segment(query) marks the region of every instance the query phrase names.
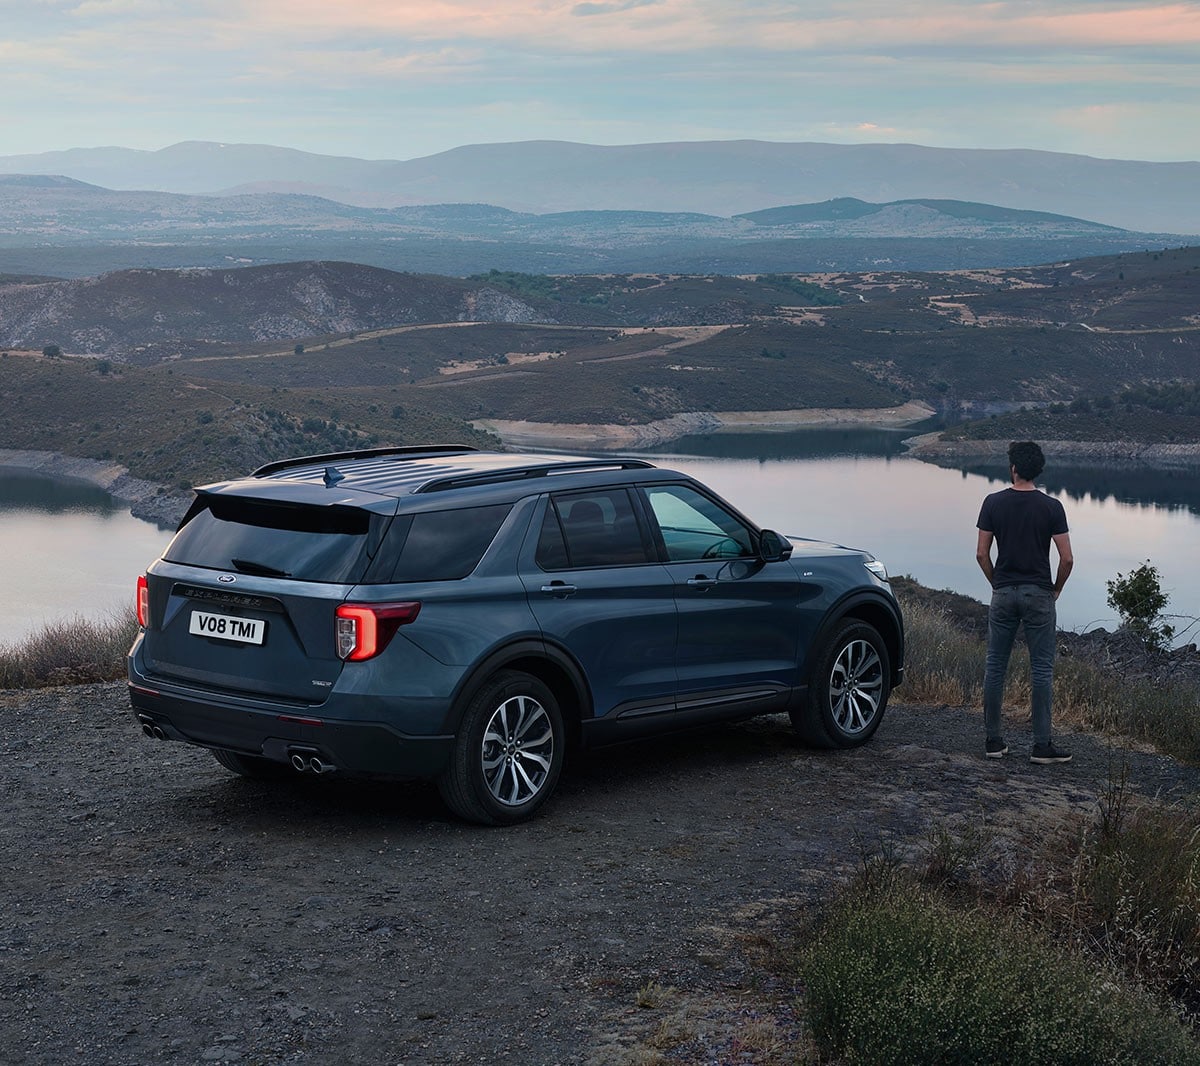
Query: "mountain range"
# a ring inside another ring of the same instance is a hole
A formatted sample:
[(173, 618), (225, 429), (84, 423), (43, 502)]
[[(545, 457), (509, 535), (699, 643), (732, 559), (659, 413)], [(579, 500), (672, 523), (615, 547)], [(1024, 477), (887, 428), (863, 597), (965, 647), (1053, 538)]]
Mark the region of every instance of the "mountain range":
[(1200, 162), (1145, 162), (1016, 149), (946, 149), (904, 144), (782, 143), (744, 140), (607, 146), (551, 141), (469, 145), (413, 160), (368, 160), (321, 155), (273, 146), (187, 142), (150, 152), (121, 148), (80, 148), (23, 156), (0, 156), (0, 173), (63, 176), (113, 189), (201, 194), (290, 193), (319, 196), (348, 206), (377, 207), (473, 203), (533, 214), (606, 210), (697, 213), (727, 218), (790, 204), (807, 204), (846, 198), (878, 203), (917, 199), (956, 200), (1091, 219), (1104, 225), (1155, 233), (1200, 234)]
[(0, 273), (80, 277), (126, 268), (228, 267), (314, 259), (348, 260), (387, 269), (465, 275), (497, 268), (549, 274), (659, 272), (743, 274), (761, 272), (855, 270), (872, 268), (935, 269), (1020, 265), (1186, 243), (1186, 238), (1138, 233), (1063, 215), (954, 200), (916, 198), (877, 204), (846, 196), (816, 204), (795, 204), (727, 217), (690, 212), (611, 210), (530, 213), (484, 204), (445, 204), (373, 209), (297, 193), (241, 193), (222, 196), (108, 189), (62, 175), (0, 175)]

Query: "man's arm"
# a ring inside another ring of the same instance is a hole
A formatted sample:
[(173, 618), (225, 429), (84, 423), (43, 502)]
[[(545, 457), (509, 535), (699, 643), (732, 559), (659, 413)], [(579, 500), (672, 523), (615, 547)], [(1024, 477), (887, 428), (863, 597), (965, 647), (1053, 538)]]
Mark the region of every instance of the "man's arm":
[(1073, 555), (1069, 533), (1063, 533), (1051, 537), (1058, 554), (1058, 564), (1054, 587), (1055, 600), (1059, 596), (1073, 568)]
[(991, 531), (978, 530), (976, 559), (990, 586), (993, 578), (993, 565), (991, 555), (991, 550), (994, 539), (994, 535)]

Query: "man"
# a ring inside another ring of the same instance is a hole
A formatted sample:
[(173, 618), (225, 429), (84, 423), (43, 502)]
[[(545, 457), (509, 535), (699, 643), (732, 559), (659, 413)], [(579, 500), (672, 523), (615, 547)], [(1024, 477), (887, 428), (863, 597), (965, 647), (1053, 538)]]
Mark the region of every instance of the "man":
[[(1023, 624), (1031, 662), (1033, 744), (1030, 761), (1041, 764), (1070, 762), (1071, 754), (1054, 746), (1051, 740), (1051, 693), (1056, 644), (1056, 602), (1074, 566), (1065, 510), (1060, 502), (1038, 490), (1033, 483), (1046, 465), (1042, 450), (1034, 441), (1011, 443), (1008, 452), (1011, 487), (986, 496), (979, 515), (976, 559), (993, 589), (989, 612), (989, 632), (984, 684), (985, 755), (989, 758), (1001, 758), (1009, 752), (1001, 729), (1001, 710), (1005, 677), (1017, 629)], [(1049, 548), (1052, 541), (1059, 557), (1055, 577), (1051, 580)], [(997, 544), (997, 558), (992, 562), (992, 542)]]

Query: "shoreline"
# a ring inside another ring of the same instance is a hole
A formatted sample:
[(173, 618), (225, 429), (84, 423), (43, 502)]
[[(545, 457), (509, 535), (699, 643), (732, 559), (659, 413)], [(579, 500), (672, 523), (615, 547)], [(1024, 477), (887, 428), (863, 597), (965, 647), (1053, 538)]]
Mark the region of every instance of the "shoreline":
[[(1168, 470), (1184, 470), (1200, 468), (1200, 442), (1176, 443), (1145, 443), (1133, 441), (1070, 441), (1043, 440), (1039, 442), (1046, 456), (1060, 466), (1088, 466), (1101, 465), (1129, 469), (1141, 467)], [(1009, 440), (940, 440), (940, 431), (915, 436), (904, 441), (906, 452), (915, 458), (938, 465), (957, 465), (963, 461), (998, 462), (1004, 466)]]
[(57, 479), (78, 481), (99, 487), (129, 507), (134, 517), (165, 527), (175, 527), (191, 503), (191, 494), (174, 491), (156, 483), (133, 477), (125, 467), (115, 461), (80, 458), (56, 452), (9, 449), (0, 449), (0, 470), (36, 474)]
[(504, 419), (478, 419), (471, 422), (474, 427), (499, 437), (505, 445), (520, 447), (547, 447), (562, 446), (608, 451), (659, 446), (693, 434), (731, 432), (783, 432), (834, 427), (900, 429), (919, 424), (937, 413), (933, 408), (919, 401), (910, 401), (893, 408), (811, 408), (767, 411), (682, 412), (667, 418), (640, 424), (542, 422)]

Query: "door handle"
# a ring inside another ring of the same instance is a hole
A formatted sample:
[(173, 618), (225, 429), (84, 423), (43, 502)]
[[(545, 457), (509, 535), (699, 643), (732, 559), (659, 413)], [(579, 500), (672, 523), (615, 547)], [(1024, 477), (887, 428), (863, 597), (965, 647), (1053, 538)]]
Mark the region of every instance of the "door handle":
[(696, 577), (687, 580), (686, 584), (690, 587), (698, 591), (705, 591), (717, 585), (718, 581), (714, 578), (709, 578), (704, 575), (697, 575)]
[(573, 594), (577, 591), (577, 586), (560, 581), (552, 581), (550, 584), (541, 586), (541, 592), (551, 594), (558, 596), (567, 596)]

